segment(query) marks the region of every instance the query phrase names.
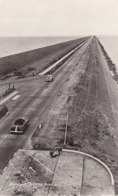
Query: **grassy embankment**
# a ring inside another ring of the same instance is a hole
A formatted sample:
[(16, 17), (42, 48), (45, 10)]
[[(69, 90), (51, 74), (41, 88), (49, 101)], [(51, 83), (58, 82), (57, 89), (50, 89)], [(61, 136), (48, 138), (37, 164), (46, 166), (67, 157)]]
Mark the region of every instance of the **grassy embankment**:
[(21, 53), (13, 55), (8, 56), (6, 57), (0, 58), (0, 74), (1, 76), (5, 75), (21, 70), (23, 73), (23, 75), (32, 72), (32, 75), (36, 75), (35, 74), (40, 72), (46, 68), (51, 64), (54, 62), (55, 62), (74, 48), (80, 44), (84, 41), (88, 39), (88, 37), (83, 37), (85, 38), (82, 38), (57, 44), (50, 46), (37, 49)]

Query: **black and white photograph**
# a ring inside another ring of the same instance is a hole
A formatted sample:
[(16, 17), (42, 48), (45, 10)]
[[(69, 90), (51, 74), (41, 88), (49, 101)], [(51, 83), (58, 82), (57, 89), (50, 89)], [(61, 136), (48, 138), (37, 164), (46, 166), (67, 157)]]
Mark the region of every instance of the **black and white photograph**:
[(118, 196), (118, 0), (0, 0), (0, 196)]

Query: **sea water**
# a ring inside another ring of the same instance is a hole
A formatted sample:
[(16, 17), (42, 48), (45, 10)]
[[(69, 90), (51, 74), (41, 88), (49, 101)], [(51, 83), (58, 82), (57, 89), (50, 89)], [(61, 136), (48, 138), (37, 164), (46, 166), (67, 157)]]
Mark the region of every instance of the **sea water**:
[(48, 46), (59, 43), (71, 40), (79, 38), (80, 37), (0, 37), (0, 57), (2, 57), (6, 56), (23, 52), (35, 49), (40, 48), (47, 46)]
[(118, 71), (118, 36), (101, 36), (99, 37), (98, 38), (100, 42), (101, 42), (105, 49), (111, 59), (113, 63), (115, 63), (117, 69)]
[[(60, 36), (62, 37), (0, 37), (0, 57), (2, 57), (6, 56), (23, 52), (30, 50), (31, 50), (44, 47), (63, 42), (75, 39), (80, 38), (80, 36), (76, 37), (72, 36), (70, 37), (66, 37)], [(116, 65), (118, 71), (118, 37), (116, 36), (98, 36), (98, 38), (103, 45), (105, 49), (109, 55), (113, 62), (113, 63), (117, 64)]]

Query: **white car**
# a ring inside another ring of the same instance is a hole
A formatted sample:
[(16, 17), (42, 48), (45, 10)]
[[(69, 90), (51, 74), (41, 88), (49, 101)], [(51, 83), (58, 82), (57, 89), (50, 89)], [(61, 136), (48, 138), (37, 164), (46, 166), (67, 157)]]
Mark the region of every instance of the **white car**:
[(46, 82), (52, 82), (53, 80), (53, 76), (51, 75), (47, 75), (46, 78)]

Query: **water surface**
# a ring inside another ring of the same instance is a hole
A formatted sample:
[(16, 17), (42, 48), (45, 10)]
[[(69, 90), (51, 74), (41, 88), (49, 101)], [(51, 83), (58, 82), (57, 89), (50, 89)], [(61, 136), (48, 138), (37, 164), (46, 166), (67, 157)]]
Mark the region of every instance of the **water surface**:
[(40, 48), (51, 45), (59, 43), (66, 41), (71, 40), (78, 38), (79, 37), (0, 37), (0, 57), (2, 57), (23, 52), (34, 49)]
[(114, 64), (115, 63), (118, 71), (118, 36), (108, 36), (110, 37), (105, 36), (103, 37), (98, 37), (100, 41), (103, 45), (105, 49), (109, 55), (109, 56), (112, 60)]

